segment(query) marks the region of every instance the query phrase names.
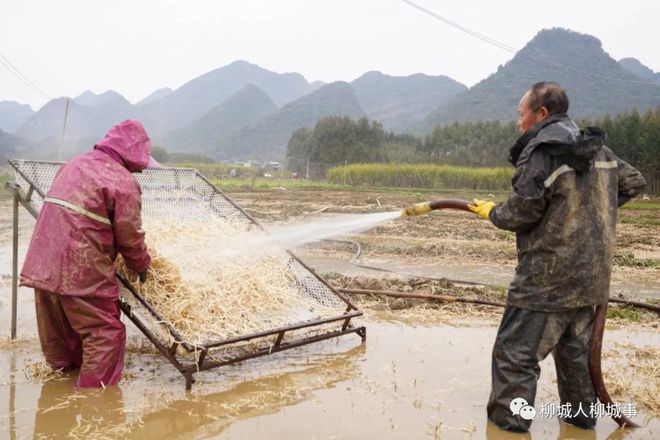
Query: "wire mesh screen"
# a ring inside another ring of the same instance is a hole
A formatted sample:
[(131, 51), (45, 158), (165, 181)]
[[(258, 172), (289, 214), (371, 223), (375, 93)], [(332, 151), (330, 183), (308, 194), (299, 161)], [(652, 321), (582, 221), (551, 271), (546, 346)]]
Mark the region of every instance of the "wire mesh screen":
[[(161, 169), (148, 169), (134, 175), (140, 184), (142, 191), (142, 215), (145, 219), (165, 216), (179, 220), (190, 220), (195, 219), (202, 220), (206, 217), (213, 216), (219, 216), (233, 222), (252, 222), (243, 212), (230, 202), (226, 196), (218, 191), (209, 183), (194, 169), (180, 168), (163, 168)], [(16, 179), (20, 186), (27, 190), (31, 181), (35, 188), (45, 195), (49, 190), (61, 163), (24, 160), (11, 160), (11, 164), (16, 170)], [(40, 207), (43, 199), (37, 192), (32, 200)]]
[[(175, 168), (163, 168), (159, 169), (148, 169), (134, 175), (142, 187), (142, 216), (145, 222), (163, 217), (176, 220), (190, 228), (194, 228), (206, 220), (219, 217), (232, 223), (241, 223), (246, 225), (247, 229), (260, 227), (224, 194), (206, 180), (200, 173), (193, 169)], [(303, 295), (319, 306), (303, 310), (290, 310), (289, 326), (313, 320), (322, 317), (316, 313), (316, 309), (323, 309), (326, 317), (329, 308), (335, 316), (343, 315), (348, 304), (303, 265), (287, 253), (285, 265), (291, 273), (293, 281), (293, 287), (299, 295)], [(37, 191), (32, 194), (32, 201), (40, 208), (50, 188), (61, 163), (24, 160), (13, 160), (9, 162), (16, 169), (16, 181), (26, 192), (32, 183)], [(125, 298), (126, 302), (137, 305), (133, 298)], [(155, 327), (164, 328), (156, 322)], [(159, 315), (151, 318), (160, 319)], [(131, 295), (127, 291), (123, 295)]]

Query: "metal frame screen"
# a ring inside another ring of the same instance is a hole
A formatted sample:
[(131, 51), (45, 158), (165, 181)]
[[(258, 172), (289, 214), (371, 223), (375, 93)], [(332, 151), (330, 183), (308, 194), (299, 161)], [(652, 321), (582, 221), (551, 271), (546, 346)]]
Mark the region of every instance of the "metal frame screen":
[[(162, 168), (158, 169), (147, 169), (142, 172), (134, 174), (142, 189), (142, 219), (155, 218), (164, 216), (190, 223), (191, 227), (210, 216), (219, 216), (228, 221), (245, 223), (248, 227), (261, 228), (259, 224), (195, 169), (181, 168)], [(336, 292), (294, 256), (288, 252), (286, 264), (293, 276), (295, 287), (300, 295), (307, 295), (325, 308), (336, 309), (336, 315), (340, 316), (352, 310), (356, 310), (348, 301)], [(32, 202), (40, 208), (43, 202), (43, 198), (48, 192), (61, 163), (25, 160), (13, 160), (9, 162), (16, 170), (16, 182), (27, 191), (33, 184), (36, 194), (32, 194)], [(140, 314), (151, 331), (165, 344), (168, 333), (177, 340), (182, 340), (174, 328), (168, 325), (163, 325), (163, 319), (144, 302), (136, 291), (128, 286), (128, 289), (122, 289), (122, 300)], [(304, 316), (292, 312), (290, 326), (320, 318), (312, 315)], [(208, 341), (207, 346), (219, 341)], [(189, 351), (195, 348), (187, 346)]]

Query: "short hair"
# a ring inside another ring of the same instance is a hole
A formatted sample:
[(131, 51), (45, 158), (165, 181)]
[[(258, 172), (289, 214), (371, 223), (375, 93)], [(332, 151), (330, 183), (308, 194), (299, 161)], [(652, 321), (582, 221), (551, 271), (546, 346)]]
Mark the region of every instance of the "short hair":
[(533, 85), (529, 91), (529, 108), (536, 111), (542, 107), (545, 107), (548, 111), (550, 115), (558, 114), (567, 112), (569, 107), (569, 101), (565, 90), (558, 84), (554, 82), (550, 82), (542, 81)]

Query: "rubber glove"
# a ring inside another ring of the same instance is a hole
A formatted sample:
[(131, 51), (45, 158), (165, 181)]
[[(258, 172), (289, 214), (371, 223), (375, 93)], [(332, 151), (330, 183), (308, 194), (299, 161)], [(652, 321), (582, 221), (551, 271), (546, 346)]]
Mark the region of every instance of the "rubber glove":
[(497, 205), (491, 201), (486, 201), (477, 199), (473, 199), (474, 205), (468, 205), (468, 208), (473, 212), (474, 212), (486, 220), (490, 220), (489, 217), (490, 211)]

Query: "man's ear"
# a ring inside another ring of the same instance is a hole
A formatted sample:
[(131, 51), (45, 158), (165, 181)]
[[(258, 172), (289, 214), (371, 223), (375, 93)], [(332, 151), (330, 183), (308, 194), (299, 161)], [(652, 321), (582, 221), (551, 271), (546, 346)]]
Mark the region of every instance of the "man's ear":
[(541, 106), (538, 111), (539, 111), (540, 120), (544, 120), (549, 118), (550, 114), (546, 107), (542, 106)]

